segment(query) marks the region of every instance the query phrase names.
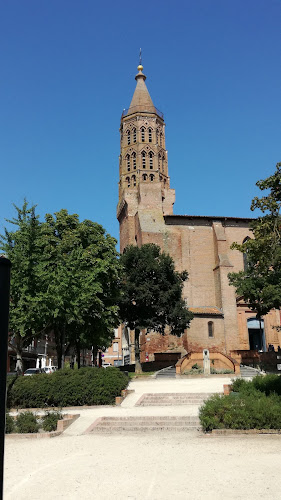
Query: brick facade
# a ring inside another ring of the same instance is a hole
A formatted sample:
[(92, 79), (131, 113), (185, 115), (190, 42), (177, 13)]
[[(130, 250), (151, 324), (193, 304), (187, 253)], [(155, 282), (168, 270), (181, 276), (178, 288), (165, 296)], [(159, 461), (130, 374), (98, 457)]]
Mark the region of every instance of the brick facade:
[[(168, 172), (167, 152), (165, 148), (165, 126), (163, 115), (154, 107), (145, 84), (145, 77), (142, 72), (142, 66), (138, 66), (137, 85), (129, 110), (123, 112), (120, 129), (121, 137), (119, 196), (117, 215), (120, 226), (120, 252), (129, 244), (155, 243), (172, 256), (178, 271), (188, 270), (189, 278), (184, 287), (183, 295), (189, 308), (195, 313), (189, 329), (178, 338), (168, 334), (164, 336), (155, 333), (141, 334), (141, 361), (152, 360), (156, 352), (178, 351), (184, 354), (188, 351), (202, 351), (203, 348), (228, 354), (239, 349), (249, 349), (249, 337), (246, 319), (255, 317), (254, 313), (248, 310), (245, 304), (237, 303), (234, 287), (230, 286), (228, 280), (228, 273), (243, 269), (243, 256), (239, 251), (230, 249), (231, 244), (235, 241), (241, 244), (246, 237), (252, 237), (249, 228), (250, 219), (184, 215), (173, 215), (173, 206), (176, 194), (170, 187)], [(281, 334), (271, 327), (280, 324), (280, 311), (271, 311), (266, 317), (264, 321), (266, 344), (281, 345)]]

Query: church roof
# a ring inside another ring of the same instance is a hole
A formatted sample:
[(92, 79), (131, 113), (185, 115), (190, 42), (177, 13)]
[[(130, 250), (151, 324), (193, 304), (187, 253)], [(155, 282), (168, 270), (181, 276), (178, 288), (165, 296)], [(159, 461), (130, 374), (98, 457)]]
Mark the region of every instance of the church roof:
[(123, 115), (129, 115), (134, 113), (141, 112), (155, 113), (163, 119), (163, 114), (155, 107), (151, 98), (149, 92), (145, 83), (146, 77), (142, 71), (144, 67), (140, 64), (138, 67), (138, 73), (135, 78), (137, 83), (130, 106), (128, 110), (124, 110)]
[(215, 306), (201, 306), (197, 307), (189, 307), (189, 309), (192, 313), (196, 315), (217, 316), (222, 316), (223, 314), (222, 310)]

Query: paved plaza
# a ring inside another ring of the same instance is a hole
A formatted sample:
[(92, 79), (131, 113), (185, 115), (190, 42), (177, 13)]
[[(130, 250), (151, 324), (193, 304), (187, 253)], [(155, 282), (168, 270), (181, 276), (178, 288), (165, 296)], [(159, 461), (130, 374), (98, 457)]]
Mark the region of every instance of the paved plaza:
[(81, 417), (67, 429), (62, 436), (50, 439), (18, 439), (10, 437), (6, 440), (4, 500), (71, 499), (129, 499), (133, 500), (188, 499), (244, 499), (251, 498), (276, 499), (281, 498), (280, 450), (281, 438), (277, 435), (213, 436), (203, 434), (195, 430), (187, 432), (156, 432), (100, 434), (83, 434), (96, 419), (102, 416), (164, 416), (196, 415), (199, 409), (193, 406), (143, 407), (133, 406), (144, 393), (174, 393), (187, 392), (201, 393), (221, 392), (224, 384), (229, 382), (229, 378), (209, 377), (211, 378), (158, 380), (153, 379), (132, 381), (129, 386), (136, 391), (127, 397), (121, 407), (111, 407), (71, 410), (71, 413), (80, 413)]

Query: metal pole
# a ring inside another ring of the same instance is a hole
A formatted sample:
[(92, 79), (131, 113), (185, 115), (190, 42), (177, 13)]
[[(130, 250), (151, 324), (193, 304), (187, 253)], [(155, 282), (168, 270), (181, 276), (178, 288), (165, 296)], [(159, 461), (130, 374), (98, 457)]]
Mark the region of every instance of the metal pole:
[(6, 407), (6, 389), (7, 367), (8, 345), (8, 330), (9, 308), (10, 275), (11, 262), (3, 256), (0, 256), (0, 500), (3, 500), (3, 487), (4, 465), (4, 455), (5, 433)]

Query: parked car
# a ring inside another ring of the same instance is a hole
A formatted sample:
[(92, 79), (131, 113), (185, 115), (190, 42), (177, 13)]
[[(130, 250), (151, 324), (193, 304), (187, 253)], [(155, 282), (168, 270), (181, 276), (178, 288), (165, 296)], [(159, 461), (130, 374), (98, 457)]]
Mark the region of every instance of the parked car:
[(24, 376), (28, 376), (36, 374), (38, 374), (42, 373), (42, 370), (39, 368), (31, 368), (27, 369), (24, 373)]
[(103, 363), (102, 366), (104, 368), (112, 367), (113, 366), (109, 363)]
[(50, 374), (56, 371), (57, 369), (57, 367), (53, 366), (47, 366), (43, 368), (42, 367), (42, 372), (48, 374)]

